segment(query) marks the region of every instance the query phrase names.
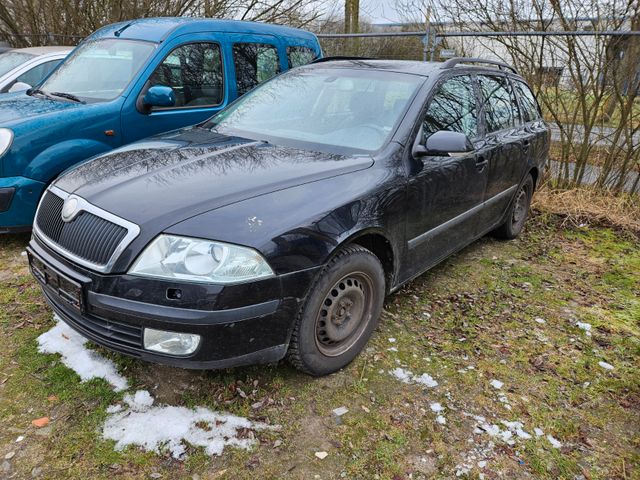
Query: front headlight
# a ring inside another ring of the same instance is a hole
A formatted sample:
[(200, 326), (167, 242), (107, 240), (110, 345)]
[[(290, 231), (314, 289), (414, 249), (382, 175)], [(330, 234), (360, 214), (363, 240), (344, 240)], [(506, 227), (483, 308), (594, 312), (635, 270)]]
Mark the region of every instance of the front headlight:
[(129, 273), (136, 275), (209, 283), (217, 283), (224, 284), (239, 283), (274, 276), (273, 271), (261, 255), (256, 251), (249, 248), (208, 240), (162, 234), (152, 241), (137, 259)]
[(0, 158), (8, 151), (12, 144), (14, 136), (13, 131), (9, 129), (5, 128), (0, 128)]

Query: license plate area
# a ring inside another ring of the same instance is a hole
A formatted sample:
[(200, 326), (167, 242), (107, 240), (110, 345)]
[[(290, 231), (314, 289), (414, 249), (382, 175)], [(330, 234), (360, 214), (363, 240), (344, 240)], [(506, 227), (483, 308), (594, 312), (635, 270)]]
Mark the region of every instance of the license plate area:
[(68, 306), (80, 312), (84, 312), (83, 292), (81, 284), (71, 279), (45, 263), (35, 256), (30, 252), (28, 252), (28, 259), (31, 272), (41, 285), (51, 294), (59, 299)]

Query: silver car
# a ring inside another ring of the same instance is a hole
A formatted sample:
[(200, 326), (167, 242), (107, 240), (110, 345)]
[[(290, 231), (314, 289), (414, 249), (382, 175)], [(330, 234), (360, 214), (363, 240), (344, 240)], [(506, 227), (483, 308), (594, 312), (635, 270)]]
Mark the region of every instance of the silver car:
[(0, 93), (12, 92), (26, 90), (39, 83), (55, 69), (62, 60), (64, 60), (74, 47), (56, 46), (49, 46), (45, 47), (34, 47), (18, 49), (12, 49), (0, 54)]

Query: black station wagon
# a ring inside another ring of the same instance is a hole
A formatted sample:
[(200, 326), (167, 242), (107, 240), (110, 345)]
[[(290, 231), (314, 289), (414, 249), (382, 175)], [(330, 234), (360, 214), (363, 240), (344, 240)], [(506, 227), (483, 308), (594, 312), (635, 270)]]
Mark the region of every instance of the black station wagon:
[(323, 61), (294, 69), (253, 90), (205, 123), (138, 142), (76, 166), (52, 184), (41, 199), (28, 252), (31, 268), (50, 304), (63, 320), (94, 342), (134, 357), (189, 368), (216, 368), (280, 360), (286, 356), (298, 368), (312, 375), (325, 375), (347, 365), (365, 345), (376, 326), (386, 295), (490, 231), (503, 238), (514, 238), (522, 231), (533, 192), (548, 155), (549, 131), (526, 81), (507, 65), (475, 59), (454, 59), (441, 63), (351, 59)]

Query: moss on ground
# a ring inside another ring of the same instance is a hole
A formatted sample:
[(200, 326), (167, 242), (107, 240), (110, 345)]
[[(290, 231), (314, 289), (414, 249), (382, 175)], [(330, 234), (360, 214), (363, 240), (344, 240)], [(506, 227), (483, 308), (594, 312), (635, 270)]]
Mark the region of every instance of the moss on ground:
[[(345, 370), (322, 379), (310, 379), (286, 365), (259, 366), (215, 372), (194, 372), (147, 364), (98, 349), (115, 361), (134, 389), (149, 389), (161, 404), (203, 406), (281, 425), (281, 431), (257, 432), (259, 444), (250, 451), (227, 449), (217, 458), (189, 446), (186, 461), (176, 461), (167, 453), (146, 453), (134, 447), (115, 453), (112, 443), (101, 439), (99, 431), (108, 406), (123, 399), (101, 380), (84, 383), (55, 356), (37, 353), (36, 337), (53, 326), (52, 315), (28, 273), (23, 252), (28, 236), (0, 238), (0, 326), (2, 338), (0, 357), (0, 478), (146, 478), (159, 473), (164, 478), (240, 479), (271, 478), (313, 479), (352, 478), (372, 479), (467, 478), (640, 479), (640, 240), (603, 227), (563, 228), (552, 215), (532, 218), (524, 235), (513, 243), (484, 238), (388, 298), (379, 328), (364, 353)], [(510, 445), (475, 430), (478, 422), (471, 415), (481, 415), (491, 423), (519, 420), (533, 437)], [(403, 383), (388, 373), (399, 366), (416, 374), (429, 373), (439, 384), (435, 388)], [(445, 425), (438, 423), (430, 405), (438, 401), (444, 408)], [(52, 423), (41, 430), (31, 426), (31, 419), (49, 416)], [(344, 405), (350, 411), (337, 421), (330, 411)], [(562, 447), (553, 449), (546, 434), (560, 440)], [(576, 325), (580, 322), (592, 324), (590, 335)], [(323, 461), (314, 457), (315, 451), (329, 452)], [(504, 383), (500, 390), (490, 385), (493, 378)], [(601, 360), (615, 366), (612, 371), (601, 368)], [(533, 428), (541, 428), (546, 436), (536, 437)], [(1, 460), (8, 452), (16, 452), (10, 460)]]

